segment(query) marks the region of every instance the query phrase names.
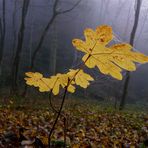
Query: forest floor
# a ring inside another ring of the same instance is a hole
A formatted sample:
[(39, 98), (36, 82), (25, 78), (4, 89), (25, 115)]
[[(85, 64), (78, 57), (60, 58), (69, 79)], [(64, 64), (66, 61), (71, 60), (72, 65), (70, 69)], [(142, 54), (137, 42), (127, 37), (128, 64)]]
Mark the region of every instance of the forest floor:
[[(64, 117), (66, 117), (66, 137), (67, 147), (74, 148), (121, 148), (119, 147), (131, 148), (138, 147), (145, 148), (148, 143), (148, 113), (141, 111), (130, 110), (122, 111), (118, 111), (112, 108), (107, 106), (103, 107), (96, 101), (90, 101), (73, 99), (69, 99), (65, 104), (62, 114), (63, 114), (59, 119), (51, 139), (52, 143), (52, 148), (62, 148), (64, 137), (63, 128), (64, 130)], [(24, 103), (19, 106), (14, 100), (10, 100), (5, 106), (0, 106), (0, 148), (15, 148), (19, 147), (20, 143), (23, 145), (38, 145), (41, 141), (44, 145), (44, 147), (47, 147), (48, 141), (48, 134), (52, 126), (55, 119), (55, 115), (49, 107), (47, 101), (43, 102), (41, 101), (28, 103)], [(60, 103), (59, 98), (56, 102), (56, 108)]]

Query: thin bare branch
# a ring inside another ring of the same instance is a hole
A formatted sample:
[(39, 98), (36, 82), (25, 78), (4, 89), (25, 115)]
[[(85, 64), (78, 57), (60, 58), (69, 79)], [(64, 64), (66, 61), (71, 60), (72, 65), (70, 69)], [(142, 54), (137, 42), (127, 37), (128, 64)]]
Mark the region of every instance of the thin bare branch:
[(76, 1), (78, 2), (76, 3), (69, 9), (63, 11), (59, 11), (59, 13), (57, 10), (57, 14), (64, 14), (69, 12), (76, 8), (80, 3), (82, 0), (78, 0), (80, 1)]

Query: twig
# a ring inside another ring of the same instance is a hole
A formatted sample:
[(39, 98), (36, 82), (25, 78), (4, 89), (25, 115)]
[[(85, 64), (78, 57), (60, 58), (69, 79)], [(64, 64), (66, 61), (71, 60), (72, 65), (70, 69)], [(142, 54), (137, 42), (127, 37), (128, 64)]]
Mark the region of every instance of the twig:
[(68, 83), (66, 87), (65, 86), (65, 90), (64, 94), (60, 108), (58, 114), (52, 127), (49, 134), (48, 138), (48, 142), (49, 148), (50, 148), (51, 144), (50, 146), (51, 140), (51, 136), (55, 128), (55, 124), (56, 125), (61, 113), (64, 103), (66, 97), (67, 91), (69, 84), (70, 81), (68, 81)]

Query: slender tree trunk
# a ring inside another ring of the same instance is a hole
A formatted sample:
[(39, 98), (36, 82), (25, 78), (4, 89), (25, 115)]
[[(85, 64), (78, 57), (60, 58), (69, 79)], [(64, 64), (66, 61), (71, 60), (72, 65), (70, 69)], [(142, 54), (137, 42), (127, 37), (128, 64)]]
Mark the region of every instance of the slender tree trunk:
[[(134, 41), (138, 25), (140, 13), (140, 11), (142, 0), (135, 0), (136, 6), (135, 14), (135, 18), (133, 27), (130, 37), (130, 43), (133, 47), (134, 44)], [(126, 75), (125, 82), (123, 88), (123, 93), (121, 98), (120, 107), (119, 105), (119, 110), (123, 110), (125, 106), (126, 100), (128, 94), (128, 90), (130, 79), (131, 75), (130, 77), (130, 72), (127, 72)]]
[[(13, 33), (13, 38), (12, 51), (12, 55), (11, 60), (14, 61), (16, 47), (17, 41), (17, 35), (16, 26), (15, 22), (16, 24), (15, 18), (16, 20), (16, 8), (17, 0), (15, 0), (14, 3), (14, 7), (12, 15), (12, 19)], [(10, 88), (10, 96), (13, 92), (12, 86), (11, 85)], [(11, 73), (13, 70), (13, 64), (11, 67)], [(11, 81), (13, 81), (13, 78), (11, 78)]]
[[(2, 22), (0, 17), (0, 55), (1, 57), (3, 53), (2, 52), (2, 47), (1, 49), (2, 41), (2, 34), (3, 36), (2, 29)], [(0, 62), (0, 76), (2, 73), (2, 66), (1, 68), (2, 64), (1, 66), (1, 60)]]
[(15, 55), (15, 51), (17, 40), (16, 26), (15, 22), (16, 22), (15, 18), (16, 20), (16, 10), (17, 0), (15, 0), (14, 3), (14, 8), (12, 16), (13, 14), (12, 18), (14, 19), (12, 20), (13, 30), (13, 39), (12, 52), (12, 62), (13, 60)]
[(21, 58), (21, 54), (22, 50), (24, 37), (25, 25), (25, 21), (28, 10), (28, 8), (30, 0), (24, 0), (23, 3), (22, 14), (20, 27), (18, 35), (18, 41), (16, 49), (16, 54), (14, 58), (12, 73), (12, 81), (13, 79), (12, 89), (13, 93), (17, 93), (18, 89), (17, 91), (18, 87), (17, 89), (18, 86), (17, 85), (18, 72)]
[[(2, 19), (0, 18), (0, 48), (2, 43), (2, 36), (3, 36), (3, 27), (2, 27)], [(2, 51), (0, 51), (1, 53)], [(0, 49), (1, 50), (1, 49)]]
[(1, 36), (0, 49), (0, 74), (1, 72), (1, 67), (2, 65), (1, 66), (2, 62), (4, 48), (5, 40), (6, 24), (6, 19), (5, 21), (6, 17), (5, 19), (6, 7), (6, 1), (4, 0), (2, 1), (3, 9), (2, 11), (3, 15), (1, 25)]

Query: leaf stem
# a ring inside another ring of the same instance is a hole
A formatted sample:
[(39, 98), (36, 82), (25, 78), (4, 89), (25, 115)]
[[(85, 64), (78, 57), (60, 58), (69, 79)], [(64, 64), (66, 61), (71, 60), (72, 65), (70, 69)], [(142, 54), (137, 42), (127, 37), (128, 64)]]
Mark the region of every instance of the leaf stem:
[(57, 109), (56, 109), (52, 103), (52, 89), (49, 94), (49, 100), (50, 106), (53, 112), (58, 113)]
[(65, 90), (62, 101), (61, 105), (56, 118), (52, 127), (49, 134), (48, 139), (49, 148), (50, 148), (51, 144), (50, 146), (51, 140), (51, 136), (55, 128), (55, 124), (56, 125), (61, 113), (64, 103), (66, 97), (67, 91), (68, 85), (69, 87), (69, 81), (65, 89)]

